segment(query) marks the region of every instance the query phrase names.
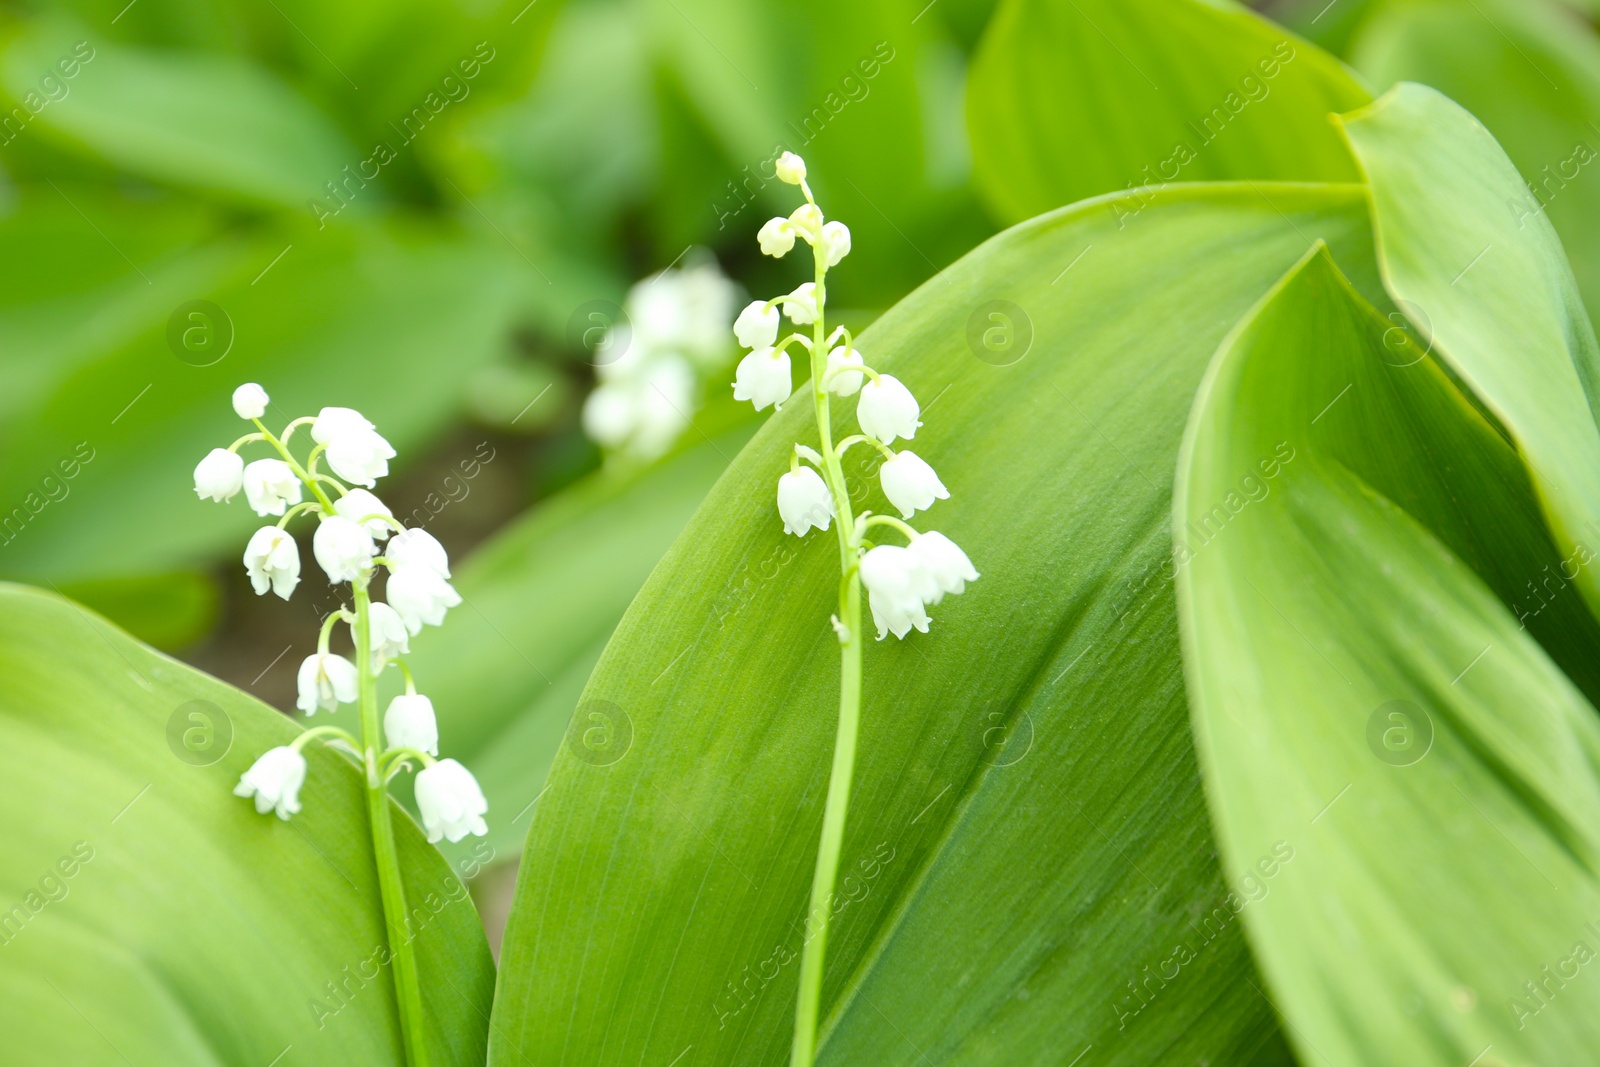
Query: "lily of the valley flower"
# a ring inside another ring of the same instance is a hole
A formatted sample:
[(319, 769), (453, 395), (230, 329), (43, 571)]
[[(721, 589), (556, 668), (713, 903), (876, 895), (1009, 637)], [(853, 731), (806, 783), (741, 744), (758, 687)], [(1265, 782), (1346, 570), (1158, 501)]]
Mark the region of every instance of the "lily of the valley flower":
[(232, 405), (235, 412), (242, 419), (253, 420), (262, 418), (270, 401), (268, 395), (262, 386), (256, 383), (245, 383), (237, 388), (232, 395)]
[(360, 523), (339, 515), (323, 517), (313, 537), (313, 550), (315, 558), (333, 584), (359, 579), (370, 570), (376, 549), (371, 533)]
[(816, 298), (816, 283), (808, 282), (799, 286), (791, 293), (782, 297), (782, 311), (797, 325), (811, 324), (816, 320), (818, 313)]
[(409, 528), (395, 536), (386, 549), (386, 557), (393, 568), (406, 568), (421, 566), (429, 568), (446, 578), (451, 576), (447, 553), (439, 541), (423, 529)]
[(301, 502), (303, 489), (301, 481), (289, 465), (280, 459), (259, 459), (245, 466), (242, 473), (243, 488), (249, 505), (259, 516), (283, 515), (288, 506)]
[(821, 226), (819, 239), (826, 264), (830, 268), (838, 264), (851, 250), (851, 235), (849, 229), (842, 222), (831, 221)]
[(920, 411), (917, 401), (905, 385), (892, 375), (882, 374), (862, 387), (857, 410), (857, 419), (863, 431), (886, 445), (891, 443), (898, 437), (912, 439), (921, 423), (918, 419)]
[(757, 349), (774, 345), (781, 322), (778, 309), (766, 306), (766, 302), (757, 300), (750, 303), (739, 314), (732, 328), (740, 345), (746, 348)]
[(391, 748), (411, 748), (438, 756), (438, 726), (431, 699), (421, 694), (402, 694), (392, 699), (385, 713), (383, 721), (385, 737)]
[(757, 412), (771, 404), (778, 408), (793, 392), (790, 357), (787, 352), (770, 347), (755, 350), (744, 357), (737, 367), (733, 391), (736, 401), (752, 401)]
[(839, 346), (832, 349), (828, 354), (824, 378), (827, 390), (842, 397), (847, 397), (853, 395), (860, 390), (865, 376), (862, 371), (853, 369), (864, 366), (864, 360), (861, 353), (852, 347)]
[(806, 165), (801, 157), (790, 151), (785, 151), (780, 155), (775, 164), (775, 173), (779, 180), (792, 185), (798, 185), (805, 181), (807, 173)]
[(357, 669), (348, 659), (336, 654), (319, 652), (307, 657), (300, 666), (297, 677), (297, 708), (309, 716), (320, 710), (334, 711), (342, 703), (352, 703), (357, 700), (359, 680)]
[(278, 746), (262, 754), (242, 776), (233, 791), (236, 796), (248, 798), (253, 796), (257, 812), (261, 814), (273, 811), (284, 821), (301, 810), (298, 795), (306, 777), (307, 761), (298, 749), (287, 746)]
[(370, 643), (375, 670), (380, 670), (386, 662), (402, 655), (409, 654), (409, 633), (401, 616), (390, 605), (380, 602), (372, 602), (369, 607)]
[(415, 796), (429, 841), (436, 842), (443, 838), (454, 844), (469, 834), (481, 836), (487, 834), (487, 826), (483, 816), (488, 810), (487, 802), (472, 773), (454, 759), (444, 759), (430, 765), (418, 773), (415, 780)]
[(927, 633), (930, 620), (924, 606), (923, 592), (927, 582), (922, 563), (908, 548), (892, 545), (878, 545), (861, 556), (860, 578), (869, 595), (869, 604), (881, 641), (889, 631), (902, 640), (912, 628)]
[(194, 473), (195, 491), (200, 498), (223, 502), (230, 500), (244, 487), (244, 460), (237, 454), (224, 448), (213, 448), (196, 467)]
[(815, 469), (802, 466), (780, 476), (777, 488), (777, 505), (786, 533), (803, 536), (813, 527), (826, 531), (834, 513), (834, 503), (827, 486)]
[(387, 602), (400, 616), (410, 634), (415, 635), (421, 632), (424, 625), (442, 625), (447, 610), (462, 603), (460, 595), (440, 573), (428, 566), (396, 566), (391, 569), (386, 588)]
[(800, 206), (789, 216), (789, 223), (796, 233), (813, 245), (819, 241), (823, 224), (823, 216), (821, 210), (814, 204), (807, 203)]
[(375, 429), (372, 423), (352, 408), (324, 407), (311, 426), (312, 439), (324, 447), (328, 466), (340, 477), (361, 486), (372, 487), (377, 479), (388, 475), (388, 460), (396, 455), (395, 450)]
[(387, 539), (392, 531), (393, 512), (376, 495), (365, 489), (356, 488), (350, 491), (333, 503), (335, 512), (339, 516), (361, 524), (375, 539), (381, 541)]
[(979, 575), (964, 551), (946, 536), (936, 531), (928, 531), (913, 539), (908, 548), (930, 579), (934, 592), (928, 602), (938, 605), (946, 593), (963, 594), (967, 582), (977, 580)]
[(948, 499), (950, 495), (931, 466), (911, 451), (900, 451), (882, 464), (879, 471), (881, 484), (886, 497), (901, 513), (901, 518), (910, 519), (916, 511), (928, 509), (936, 499)]
[(244, 553), (243, 562), (256, 595), (264, 595), (270, 590), (284, 600), (288, 600), (300, 580), (301, 564), (298, 547), (292, 537), (276, 526), (263, 526), (251, 536)]
[(768, 220), (758, 231), (758, 241), (761, 252), (774, 258), (782, 258), (794, 247), (796, 232), (787, 218), (775, 217)]

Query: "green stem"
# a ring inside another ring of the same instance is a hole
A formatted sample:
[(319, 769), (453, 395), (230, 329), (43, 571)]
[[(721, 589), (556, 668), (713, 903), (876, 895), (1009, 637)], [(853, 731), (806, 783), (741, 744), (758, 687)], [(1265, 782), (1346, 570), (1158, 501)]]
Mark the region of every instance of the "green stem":
[(424, 1067), (428, 1064), (419, 984), (393, 830), (390, 799), (380, 764), (381, 747), (375, 676), (371, 668), (370, 598), (365, 578), (352, 583), (356, 608), (356, 655), (359, 674), (359, 704), (370, 826), (392, 961), (406, 1063), (412, 1067)]
[(813, 1067), (827, 939), (847, 816), (859, 732), (862, 660), (860, 584), (856, 559), (859, 553), (848, 488), (833, 441), (829, 397), (823, 378), (826, 365), (824, 309), (826, 268), (820, 248), (815, 250), (817, 314), (811, 356), (813, 397), (825, 475), (834, 499), (842, 574), (839, 617), (845, 631), (841, 636), (840, 700), (834, 752), (806, 924), (806, 936), (801, 961), (790, 1067)]
[[(334, 514), (332, 502), (313, 478), (296, 460), (285, 444), (272, 434), (259, 419), (252, 420), (262, 435), (262, 439), (270, 443), (323, 506), (326, 515)], [(306, 420), (296, 420), (285, 430), (285, 441), (296, 425)]]

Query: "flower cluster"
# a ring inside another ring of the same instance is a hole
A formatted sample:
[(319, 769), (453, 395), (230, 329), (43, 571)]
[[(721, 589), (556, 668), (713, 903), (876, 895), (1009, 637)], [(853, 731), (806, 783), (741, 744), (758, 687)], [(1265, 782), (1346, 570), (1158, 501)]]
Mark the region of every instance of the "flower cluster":
[[(771, 300), (750, 302), (738, 315), (732, 328), (740, 345), (750, 350), (736, 367), (734, 398), (752, 402), (757, 410), (780, 407), (794, 393), (789, 348), (796, 345), (810, 356), (813, 394), (822, 450), (796, 444), (789, 471), (777, 480), (777, 508), (786, 532), (803, 537), (812, 527), (826, 531), (839, 515), (849, 515), (849, 496), (839, 459), (855, 444), (870, 444), (884, 454), (878, 477), (885, 496), (900, 513), (900, 519), (863, 512), (842, 538), (847, 576), (854, 567), (866, 589), (880, 641), (890, 632), (903, 639), (912, 627), (926, 633), (930, 621), (926, 609), (949, 593), (961, 593), (978, 575), (965, 553), (951, 539), (937, 532), (920, 533), (904, 521), (950, 495), (933, 468), (913, 451), (891, 448), (897, 439), (912, 440), (921, 424), (919, 402), (902, 382), (869, 366), (844, 326), (825, 334), (826, 273), (851, 251), (851, 234), (842, 222), (825, 220), (806, 181), (806, 168), (799, 156), (785, 152), (775, 166), (780, 180), (799, 186), (807, 201), (787, 217), (773, 217), (759, 229), (761, 252), (781, 259), (801, 240), (812, 246), (816, 279)], [(857, 396), (856, 418), (862, 432), (832, 445), (828, 403), (834, 397)], [(865, 538), (869, 527), (889, 525), (908, 537), (908, 545), (873, 545)], [(811, 338), (798, 331), (778, 340), (784, 316), (795, 326), (811, 326)], [(841, 641), (851, 640), (846, 628), (839, 626)]]
[[(444, 547), (425, 530), (403, 526), (371, 488), (386, 474), (395, 450), (357, 410), (326, 406), (316, 416), (295, 419), (276, 437), (261, 422), (270, 400), (262, 386), (248, 382), (233, 393), (234, 412), (258, 428), (227, 447), (214, 449), (194, 469), (195, 491), (200, 498), (226, 503), (242, 490), (252, 511), (278, 521), (258, 528), (246, 545), (242, 561), (255, 592), (288, 600), (301, 579), (300, 549), (286, 529), (293, 518), (308, 513), (319, 520), (312, 538), (313, 556), (332, 584), (350, 583), (355, 606), (330, 613), (321, 629), (317, 649), (299, 667), (297, 708), (308, 716), (349, 702), (363, 705), (363, 741), (334, 726), (306, 730), (289, 745), (268, 750), (241, 777), (235, 795), (253, 797), (258, 812), (274, 811), (282, 820), (300, 811), (299, 793), (307, 773), (303, 746), (319, 736), (383, 773), (383, 783), (415, 759), (423, 765), (416, 778), (416, 798), (430, 841), (485, 834), (487, 804), (472, 774), (454, 759), (438, 760), (438, 727), (431, 700), (418, 692), (402, 657), (409, 653), (409, 640), (428, 625), (441, 625), (448, 609), (460, 604)], [(387, 746), (380, 751), (375, 723), (367, 729), (367, 708), (376, 719), (375, 679), (391, 664), (404, 673), (406, 692), (391, 701), (381, 723)], [(355, 660), (330, 651), (331, 632), (341, 621), (350, 627)], [(313, 445), (303, 465), (289, 449), (293, 435), (307, 425)], [(239, 449), (254, 442), (266, 443), (279, 455), (245, 463)], [(372, 600), (368, 588), (380, 565), (387, 570), (386, 602)], [(331, 474), (318, 469), (324, 460)]]
[(642, 280), (631, 289), (625, 301), (626, 321), (611, 325), (596, 348), (598, 385), (587, 399), (582, 414), (585, 431), (603, 447), (636, 460), (650, 461), (666, 453), (689, 425), (700, 398), (702, 373), (720, 371), (729, 355), (726, 333), (739, 297), (739, 289), (711, 260), (677, 270), (669, 269)]

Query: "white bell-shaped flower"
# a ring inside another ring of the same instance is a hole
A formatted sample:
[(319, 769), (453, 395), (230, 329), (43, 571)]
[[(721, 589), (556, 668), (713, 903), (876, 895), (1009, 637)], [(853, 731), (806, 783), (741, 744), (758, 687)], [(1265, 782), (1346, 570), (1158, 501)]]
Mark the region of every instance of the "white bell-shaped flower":
[(249, 505), (259, 516), (282, 516), (289, 505), (300, 503), (302, 496), (302, 482), (286, 462), (278, 459), (259, 459), (245, 466), (242, 473), (243, 488)]
[(312, 423), (311, 433), (314, 440), (325, 447), (324, 455), (330, 468), (341, 478), (369, 488), (388, 473), (388, 460), (397, 454), (385, 439), (375, 431), (373, 424), (358, 412), (350, 408), (324, 407)]
[(739, 313), (733, 328), (740, 345), (746, 348), (757, 349), (774, 345), (780, 325), (780, 316), (776, 307), (768, 307), (764, 301), (757, 300), (750, 303)]
[(416, 774), (414, 786), (415, 798), (430, 842), (436, 842), (443, 838), (455, 843), (469, 834), (483, 836), (488, 832), (484, 817), (488, 809), (487, 802), (472, 773), (454, 759), (444, 759), (430, 765)]
[(625, 445), (636, 429), (638, 422), (634, 388), (621, 384), (601, 384), (594, 389), (585, 400), (581, 416), (583, 428), (588, 436), (607, 449), (618, 449)]
[(322, 519), (313, 536), (313, 550), (316, 560), (326, 573), (331, 584), (357, 580), (369, 570), (376, 547), (371, 535), (364, 526), (350, 519), (336, 515)]
[(673, 353), (665, 353), (651, 359), (636, 385), (635, 424), (626, 448), (634, 456), (648, 460), (665, 454), (689, 426), (697, 398), (698, 380), (691, 365), (684, 358)]
[(788, 219), (781, 217), (773, 217), (761, 226), (757, 236), (761, 252), (774, 258), (782, 258), (793, 248), (796, 234)]
[(416, 566), (428, 567), (447, 579), (451, 576), (447, 553), (441, 543), (422, 528), (409, 528), (395, 536), (386, 549), (385, 554), (392, 568), (410, 568)]
[(816, 286), (815, 282), (808, 282), (799, 286), (791, 293), (783, 297), (782, 310), (796, 325), (812, 324), (817, 318)]
[(801, 466), (782, 475), (778, 480), (777, 493), (777, 505), (786, 533), (803, 536), (813, 527), (826, 531), (834, 514), (834, 503), (826, 484), (815, 469)]
[(860, 578), (869, 595), (869, 603), (880, 641), (891, 631), (901, 640), (913, 628), (927, 633), (929, 621), (921, 594), (929, 583), (920, 561), (909, 549), (894, 545), (880, 545), (869, 550), (860, 560)]
[(342, 703), (354, 703), (358, 697), (358, 673), (356, 668), (347, 658), (331, 653), (314, 653), (302, 662), (297, 675), (297, 696), (296, 707), (307, 715), (315, 714), (319, 710), (333, 711)]
[(820, 209), (814, 204), (807, 203), (800, 206), (790, 215), (788, 221), (795, 231), (809, 242), (815, 244), (819, 241), (823, 223), (823, 215)]
[(336, 515), (359, 523), (378, 541), (386, 540), (394, 528), (391, 523), (384, 519), (393, 520), (393, 513), (376, 495), (365, 489), (357, 488), (350, 491), (333, 503)]
[(930, 601), (937, 605), (946, 593), (963, 594), (967, 582), (977, 580), (979, 575), (963, 550), (943, 534), (931, 530), (912, 540), (908, 550), (915, 556), (930, 579), (935, 591)]
[(857, 418), (863, 432), (885, 444), (890, 444), (898, 437), (913, 439), (916, 429), (922, 424), (917, 420), (921, 409), (911, 392), (895, 377), (884, 374), (862, 386), (857, 409)]
[(243, 562), (255, 593), (262, 596), (270, 590), (284, 600), (288, 600), (300, 580), (301, 562), (296, 542), (287, 532), (275, 526), (263, 526), (252, 535), (243, 554)]
[(854, 395), (861, 387), (865, 376), (862, 371), (850, 369), (864, 366), (864, 359), (858, 350), (841, 346), (833, 348), (828, 354), (824, 378), (828, 391), (840, 396)]
[(195, 468), (194, 475), (195, 491), (200, 498), (226, 503), (244, 487), (244, 460), (237, 454), (222, 448), (213, 448)]
[(385, 663), (401, 655), (409, 654), (409, 633), (401, 616), (388, 604), (381, 602), (372, 602), (369, 606), (369, 634), (374, 670), (381, 670)]
[(438, 751), (438, 729), (434, 709), (430, 699), (422, 694), (402, 694), (392, 699), (384, 715), (383, 726), (388, 745), (397, 748), (413, 748), (437, 757)]
[(781, 410), (781, 405), (793, 392), (790, 357), (787, 352), (768, 347), (755, 350), (744, 357), (738, 365), (733, 390), (735, 400), (752, 402), (757, 412), (772, 404)]
[(254, 383), (245, 383), (237, 388), (232, 395), (232, 405), (235, 412), (241, 419), (252, 420), (263, 418), (269, 402), (269, 396), (261, 385)]
[(242, 776), (233, 791), (237, 797), (253, 797), (257, 813), (264, 814), (272, 810), (281, 819), (286, 820), (301, 810), (298, 794), (306, 777), (307, 761), (301, 752), (289, 746), (279, 746), (264, 752)]
[(901, 451), (883, 463), (879, 471), (881, 484), (886, 497), (901, 513), (901, 518), (910, 520), (916, 511), (928, 509), (936, 499), (948, 499), (950, 495), (931, 466), (911, 451)]
[(424, 625), (441, 625), (447, 610), (460, 604), (462, 600), (459, 594), (440, 573), (428, 566), (392, 566), (386, 587), (386, 601), (400, 616), (410, 634), (419, 634)]
[(841, 222), (831, 220), (821, 227), (819, 240), (826, 266), (831, 268), (841, 261), (851, 250), (851, 235), (847, 226)]
[(807, 174), (806, 165), (803, 159), (795, 153), (788, 151), (784, 151), (775, 162), (775, 174), (779, 180), (792, 185), (798, 185), (804, 181)]

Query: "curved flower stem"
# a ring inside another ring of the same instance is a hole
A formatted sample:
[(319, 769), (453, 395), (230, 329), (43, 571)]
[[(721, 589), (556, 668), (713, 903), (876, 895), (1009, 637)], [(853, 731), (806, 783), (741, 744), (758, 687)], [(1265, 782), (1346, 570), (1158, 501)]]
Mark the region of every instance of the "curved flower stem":
[[(259, 418), (253, 421), (265, 441), (269, 442), (282, 457), (292, 471), (296, 474), (323, 506), (325, 515), (334, 515), (332, 502), (313, 478), (296, 460), (285, 444), (272, 434)], [(291, 423), (285, 432), (285, 440), (296, 426), (303, 422), (312, 420), (302, 419)]]
[(863, 533), (869, 528), (875, 525), (882, 525), (891, 527), (903, 533), (909, 540), (913, 540), (921, 534), (906, 522), (892, 516), (879, 515), (864, 516), (861, 523)]
[(372, 667), (369, 577), (352, 582), (356, 609), (355, 638), (359, 685), (359, 703), (369, 819), (393, 969), (406, 1065), (426, 1067), (428, 1060), (425, 1042), (424, 1021), (413, 945), (394, 837), (390, 800), (380, 758), (381, 751), (375, 675)]
[[(848, 810), (859, 729), (862, 664), (861, 601), (857, 560), (859, 553), (849, 491), (833, 441), (828, 392), (825, 388), (825, 261), (820, 246), (814, 246), (817, 313), (811, 350), (812, 390), (825, 477), (834, 499), (841, 558), (841, 585), (839, 610), (841, 654), (840, 699), (834, 752), (806, 922), (806, 938), (802, 953), (790, 1067), (813, 1067), (828, 930)], [(802, 185), (809, 201), (811, 192)]]

